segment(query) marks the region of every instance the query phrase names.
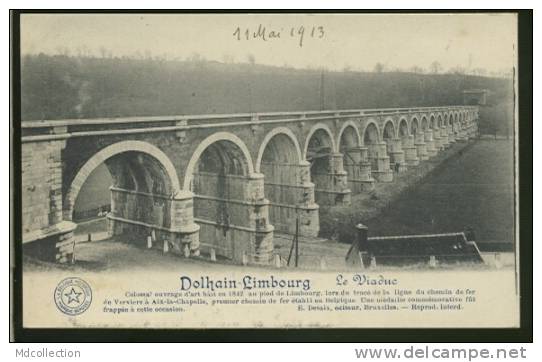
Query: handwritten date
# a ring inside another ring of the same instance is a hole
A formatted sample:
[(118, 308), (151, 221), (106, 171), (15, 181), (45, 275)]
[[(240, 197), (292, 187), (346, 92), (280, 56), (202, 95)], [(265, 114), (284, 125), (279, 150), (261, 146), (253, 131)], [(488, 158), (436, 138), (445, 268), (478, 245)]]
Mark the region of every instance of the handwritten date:
[(303, 47), (304, 43), (308, 38), (317, 39), (323, 39), (326, 34), (323, 26), (310, 26), (312, 27), (299, 26), (287, 28), (280, 28), (272, 29), (265, 26), (266, 25), (259, 24), (256, 30), (237, 26), (232, 35), (238, 41), (247, 40), (245, 41), (254, 40), (268, 41), (288, 38), (296, 40), (299, 47)]

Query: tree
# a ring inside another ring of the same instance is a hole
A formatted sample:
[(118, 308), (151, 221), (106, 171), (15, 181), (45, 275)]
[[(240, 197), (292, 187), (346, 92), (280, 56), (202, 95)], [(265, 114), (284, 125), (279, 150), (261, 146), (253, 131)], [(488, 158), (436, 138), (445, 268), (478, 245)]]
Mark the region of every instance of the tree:
[(424, 69), (418, 66), (414, 66), (410, 68), (410, 71), (413, 73), (421, 74), (424, 73)]
[(234, 58), (231, 54), (227, 53), (225, 53), (222, 55), (222, 59), (223, 63), (229, 64), (233, 64), (234, 62)]
[(455, 66), (457, 67), (450, 68), (448, 72), (448, 73), (455, 74), (465, 75), (467, 73), (465, 68), (460, 66)]
[(441, 65), (438, 61), (435, 61), (431, 63), (430, 68), (430, 72), (433, 74), (438, 74), (442, 70), (442, 66)]
[(378, 61), (375, 65), (374, 70), (375, 73), (381, 73), (383, 72), (385, 67), (384, 64), (383, 64), (379, 62)]
[(200, 63), (205, 61), (205, 58), (200, 54), (196, 52), (194, 52), (189, 56), (185, 59), (189, 62)]
[(57, 54), (64, 56), (70, 56), (70, 49), (64, 46), (59, 46), (61, 47), (57, 47), (56, 50)]
[(83, 44), (76, 49), (76, 53), (79, 58), (91, 57), (92, 56), (92, 52), (87, 46)]
[(476, 68), (472, 70), (472, 73), (475, 75), (482, 76), (486, 76), (487, 74), (487, 70), (484, 68)]
[(109, 53), (107, 49), (103, 46), (100, 46), (99, 49), (99, 51), (101, 58), (105, 58), (107, 57)]

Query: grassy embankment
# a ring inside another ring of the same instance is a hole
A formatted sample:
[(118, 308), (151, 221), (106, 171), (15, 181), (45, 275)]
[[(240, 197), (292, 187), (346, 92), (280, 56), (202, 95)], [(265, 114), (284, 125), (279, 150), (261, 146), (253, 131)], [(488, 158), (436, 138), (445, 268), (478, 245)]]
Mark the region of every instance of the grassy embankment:
[(370, 195), (363, 194), (354, 196), (350, 206), (325, 208), (321, 208), (321, 236), (348, 243), (355, 237), (354, 225), (360, 222), (369, 227), (369, 236), (453, 232), (462, 231), (466, 227), (471, 227), (475, 230), (477, 238), (482, 244), (489, 243), (498, 248), (506, 245), (510, 248), (514, 238), (513, 219), (513, 179), (512, 150), (510, 141), (483, 141), (460, 143), (442, 153), (434, 159), (424, 162), (419, 166), (397, 176), (393, 183), (377, 184), (374, 194)]

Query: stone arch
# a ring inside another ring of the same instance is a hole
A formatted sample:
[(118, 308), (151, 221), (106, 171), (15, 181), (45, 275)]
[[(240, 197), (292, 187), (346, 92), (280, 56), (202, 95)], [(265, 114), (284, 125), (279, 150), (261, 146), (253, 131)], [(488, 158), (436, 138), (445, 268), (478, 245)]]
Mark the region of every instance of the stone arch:
[(436, 119), (434, 114), (431, 114), (430, 117), (429, 125), (430, 129), (435, 129), (436, 124), (435, 123), (435, 119)]
[(395, 147), (395, 140), (397, 136), (397, 131), (392, 118), (387, 118), (382, 129), (382, 134), (381, 136), (382, 140), (386, 145), (386, 149), (387, 153), (390, 157), (390, 162), (394, 164), (398, 163), (403, 161), (396, 159), (397, 153), (394, 153)]
[(268, 221), (269, 201), (265, 199), (264, 175), (254, 173), (254, 164), (247, 146), (240, 138), (229, 132), (218, 132), (209, 136), (200, 143), (195, 150), (187, 168), (183, 185), (186, 191), (193, 194), (192, 210), (195, 223), (200, 227), (198, 236), (204, 253), (210, 252), (215, 249), (216, 254), (240, 262), (247, 256), (253, 260), (268, 260), (269, 254), (273, 249), (273, 226)]
[[(256, 163), (255, 170), (258, 174), (263, 174), (264, 197), (270, 202), (268, 211), (269, 221), (278, 231), (288, 233), (295, 233), (296, 225), (297, 207), (302, 204), (305, 190), (299, 187), (302, 183), (305, 164), (297, 138), (288, 127), (277, 127), (267, 133), (261, 145)], [(302, 232), (307, 233), (305, 227)], [(313, 231), (318, 229), (315, 225)]]
[(437, 125), (439, 128), (443, 127), (443, 119), (441, 114), (438, 114), (437, 119)]
[(417, 117), (412, 117), (410, 124), (410, 134), (415, 136), (419, 132), (420, 128), (419, 128), (420, 126)]
[(320, 205), (331, 205), (345, 203), (349, 203), (349, 198), (350, 190), (347, 189), (347, 182), (346, 173), (343, 168), (342, 157), (337, 151), (337, 146), (333, 134), (328, 126), (322, 123), (318, 123), (312, 127), (306, 139), (304, 151), (305, 159), (309, 165), (310, 180), (314, 185), (316, 203)]
[(307, 159), (307, 153), (311, 139), (316, 132), (320, 130), (327, 134), (329, 138), (331, 151), (336, 153), (337, 147), (336, 149), (335, 139), (331, 130), (326, 124), (320, 123), (316, 123), (310, 130), (306, 138), (304, 147), (303, 156), (304, 159)]
[(378, 126), (376, 122), (370, 120), (366, 125), (363, 134), (363, 144), (368, 150), (368, 158), (371, 163), (371, 169), (373, 172), (373, 177), (378, 170), (378, 158), (380, 155), (381, 150), (379, 146), (381, 140), (381, 133)]
[(339, 133), (338, 141), (337, 145), (340, 153), (342, 154), (344, 170), (347, 172), (348, 182), (348, 186), (354, 195), (363, 191), (364, 187), (371, 187), (370, 178), (370, 169), (363, 169), (361, 165), (367, 162), (366, 157), (366, 150), (361, 147), (363, 143), (357, 125), (351, 121), (347, 121), (342, 127)]
[(406, 119), (405, 118), (401, 118), (399, 122), (399, 126), (397, 131), (398, 135), (398, 137), (403, 138), (410, 135), (408, 123)]
[(420, 126), (422, 131), (426, 131), (428, 128), (429, 124), (426, 116), (424, 115), (421, 120)]
[[(164, 170), (169, 179), (172, 194), (174, 195), (180, 191), (179, 180), (175, 167), (167, 155), (157, 147), (147, 142), (141, 141), (131, 140), (118, 142), (108, 146), (102, 149), (92, 156), (79, 170), (71, 183), (66, 195), (64, 205), (64, 218), (68, 220), (72, 220), (73, 213), (75, 202), (80, 191), (86, 180), (90, 175), (98, 166), (114, 156), (128, 152), (136, 152), (150, 156), (157, 161)], [(133, 183), (137, 183), (136, 179)]]
[(383, 129), (382, 127), (382, 132), (381, 139), (384, 140), (389, 138), (394, 139), (397, 135), (397, 133), (395, 125), (392, 119), (387, 119), (385, 122)]
[(459, 110), (454, 113), (453, 128), (454, 132), (456, 132), (456, 133), (460, 130), (461, 126)]
[(366, 145), (366, 136), (369, 134), (367, 133), (368, 129), (372, 134), (373, 132), (371, 130), (373, 126), (376, 131), (377, 132), (373, 133), (377, 135), (377, 139), (372, 141), (379, 142), (381, 141), (380, 135), (381, 135), (379, 126), (378, 125), (375, 120), (369, 120), (366, 124), (363, 131), (361, 135), (362, 135), (363, 145)]
[(336, 144), (340, 152), (341, 142), (342, 136), (346, 129), (353, 128), (357, 139), (358, 146), (362, 144), (361, 134), (360, 136), (359, 130), (355, 122), (350, 120), (344, 123), (341, 128), (339, 132), (337, 137)]
[(247, 173), (252, 175), (254, 172), (253, 163), (251, 155), (245, 143), (237, 136), (228, 132), (218, 132), (209, 136), (199, 144), (193, 153), (186, 169), (183, 185), (183, 190), (190, 190), (195, 168), (196, 165), (204, 151), (210, 146), (215, 143), (223, 141), (229, 142), (235, 145), (241, 152), (245, 159), (248, 168)]
[(304, 158), (300, 147), (299, 142), (292, 130), (286, 127), (277, 127), (268, 132), (264, 138), (259, 149), (255, 167), (255, 172), (260, 174), (260, 169), (263, 155), (268, 144), (275, 136), (279, 135), (283, 135), (291, 140), (292, 144), (294, 145), (296, 154), (298, 158), (298, 162), (301, 162)]
[(381, 132), (377, 123), (373, 121), (369, 121), (366, 125), (363, 134), (363, 144), (367, 149), (367, 156), (371, 165), (371, 174), (377, 181), (384, 182), (391, 182), (393, 179), (393, 173), (390, 168), (390, 158), (387, 153), (388, 151), (388, 143), (383, 141), (382, 136), (384, 131)]

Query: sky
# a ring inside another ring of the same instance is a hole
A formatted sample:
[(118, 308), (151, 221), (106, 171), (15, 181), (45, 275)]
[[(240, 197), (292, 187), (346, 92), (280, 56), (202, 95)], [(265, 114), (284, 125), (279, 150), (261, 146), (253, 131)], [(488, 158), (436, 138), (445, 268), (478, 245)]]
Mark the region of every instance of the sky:
[(77, 54), (78, 49), (87, 49), (99, 57), (101, 48), (115, 56), (133, 56), (139, 53), (183, 59), (198, 54), (207, 60), (247, 62), (250, 54), (256, 63), (279, 66), (286, 65), (297, 68), (324, 68), (332, 70), (341, 70), (347, 67), (353, 70), (373, 70), (376, 63), (382, 63), (386, 69), (410, 69), (415, 66), (427, 69), (436, 60), (445, 70), (456, 67), (470, 69), (483, 68), (492, 73), (514, 67), (516, 60), (516, 18), (514, 14), (495, 14), (274, 14), (77, 14), (22, 14), (21, 19), (21, 54), (58, 54), (61, 49), (69, 49), (71, 54)]

